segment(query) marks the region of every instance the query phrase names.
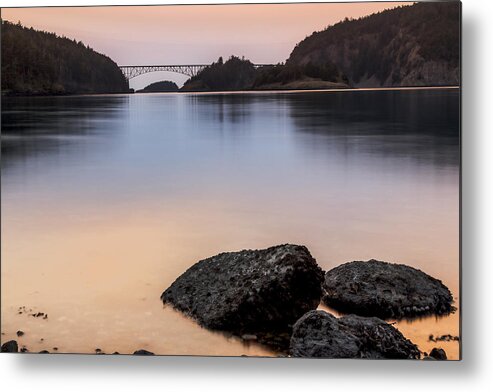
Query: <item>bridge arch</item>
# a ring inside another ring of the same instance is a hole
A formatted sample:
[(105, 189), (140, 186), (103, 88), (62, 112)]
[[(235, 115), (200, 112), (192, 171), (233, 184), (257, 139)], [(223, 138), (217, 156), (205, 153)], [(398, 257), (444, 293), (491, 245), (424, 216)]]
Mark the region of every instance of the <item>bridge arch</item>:
[(129, 80), (133, 78), (147, 73), (163, 71), (179, 73), (191, 77), (196, 76), (199, 72), (203, 70), (208, 65), (202, 64), (197, 64), (193, 65), (154, 65), (132, 66), (118, 66), (127, 80)]
[[(118, 66), (127, 80), (129, 80), (136, 77), (147, 73), (163, 71), (179, 73), (191, 77), (195, 76), (210, 64), (195, 64), (191, 65), (132, 65)], [(270, 64), (254, 64), (254, 67), (257, 68), (269, 66), (273, 66)]]

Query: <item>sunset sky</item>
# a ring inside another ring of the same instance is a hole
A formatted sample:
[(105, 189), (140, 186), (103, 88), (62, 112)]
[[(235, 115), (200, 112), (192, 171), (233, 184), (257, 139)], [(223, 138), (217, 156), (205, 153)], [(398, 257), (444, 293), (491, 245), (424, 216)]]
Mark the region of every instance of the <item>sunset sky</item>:
[[(402, 2), (376, 3), (275, 4), (236, 5), (150, 6), (11, 8), (2, 8), (2, 19), (14, 22), (20, 21), (25, 26), (52, 32), (82, 41), (97, 51), (109, 56), (120, 65), (195, 64), (210, 63), (222, 55), (225, 59), (231, 55), (244, 56), (255, 63), (278, 63), (286, 60), (295, 44), (313, 32), (318, 31), (347, 17), (356, 18), (400, 5), (413, 4)], [(183, 75), (168, 73), (151, 73), (131, 80), (131, 88), (141, 88), (152, 82), (166, 79), (175, 81), (180, 85), (188, 78)]]

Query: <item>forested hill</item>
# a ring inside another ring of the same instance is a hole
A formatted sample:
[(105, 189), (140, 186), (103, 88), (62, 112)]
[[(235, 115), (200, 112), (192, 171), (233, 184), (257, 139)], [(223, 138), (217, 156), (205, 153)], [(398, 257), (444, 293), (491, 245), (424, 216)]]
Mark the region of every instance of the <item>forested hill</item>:
[(50, 33), (39, 31), (2, 20), (1, 43), (1, 82), (2, 94), (62, 94), (85, 93), (107, 93), (128, 92), (128, 83), (116, 63), (106, 56), (99, 53), (79, 42)]
[(460, 18), (461, 6), (458, 1), (436, 3), (420, 3), (388, 10), (355, 20), (345, 20), (322, 31), (314, 33), (296, 45), (288, 60), (287, 65), (325, 64), (330, 63), (338, 67), (342, 73), (348, 77), (350, 84), (357, 87), (404, 86), (425, 86), (458, 85), (460, 81)]
[(217, 91), (240, 90), (245, 90), (250, 89), (254, 81), (256, 74), (255, 66), (248, 60), (240, 58), (232, 55), (225, 63), (222, 57), (204, 69), (197, 75), (189, 79), (182, 88), (182, 91)]
[(165, 81), (161, 81), (152, 83), (140, 90), (137, 90), (137, 92), (142, 93), (163, 92), (175, 92), (179, 90), (178, 86), (174, 82), (166, 80)]
[(301, 66), (291, 66), (279, 64), (274, 66), (266, 66), (256, 69), (253, 63), (246, 59), (232, 56), (225, 62), (221, 58), (204, 69), (197, 75), (188, 80), (180, 90), (185, 91), (219, 91), (242, 90), (263, 90), (296, 89), (342, 88), (348, 87), (347, 81), (337, 68), (331, 64), (318, 65), (308, 64)]

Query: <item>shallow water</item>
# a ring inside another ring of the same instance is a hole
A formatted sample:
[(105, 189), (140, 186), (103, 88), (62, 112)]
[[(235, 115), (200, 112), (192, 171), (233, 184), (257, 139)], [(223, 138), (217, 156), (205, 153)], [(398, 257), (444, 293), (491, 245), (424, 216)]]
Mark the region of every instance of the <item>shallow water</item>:
[[(15, 338), (31, 351), (92, 352), (98, 347), (104, 351), (126, 353), (142, 348), (161, 354), (240, 355), (276, 355), (267, 349), (197, 327), (195, 323), (161, 304), (159, 297), (174, 279), (197, 260), (225, 251), (264, 247), (287, 242), (306, 245), (324, 270), (351, 260), (377, 259), (410, 264), (442, 280), (459, 300), (459, 90), (398, 91), (220, 94), (162, 94), (142, 95), (18, 98), (2, 99), (2, 333), (2, 341)], [(399, 322), (395, 325), (424, 351), (441, 345), (451, 359), (459, 356), (458, 342), (428, 342), (428, 335), (459, 334), (459, 312), (451, 316)], [(48, 313), (47, 319), (27, 315), (36, 312)], [(17, 329), (26, 332), (20, 339), (14, 336)], [(19, 314), (18, 307), (28, 308)]]

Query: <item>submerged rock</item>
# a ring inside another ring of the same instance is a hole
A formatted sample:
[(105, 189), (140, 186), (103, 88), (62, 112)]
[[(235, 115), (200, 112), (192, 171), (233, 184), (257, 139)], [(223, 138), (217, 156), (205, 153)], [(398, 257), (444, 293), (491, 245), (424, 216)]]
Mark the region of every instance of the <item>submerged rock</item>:
[(290, 347), (292, 356), (297, 357), (332, 358), (359, 358), (380, 359), (384, 358), (401, 359), (417, 359), (421, 356), (417, 346), (407, 339), (395, 328), (382, 320), (375, 317), (367, 318), (354, 315), (350, 315), (337, 318), (325, 311), (310, 311), (297, 321), (293, 328)]
[(262, 332), (288, 329), (296, 320), (308, 311), (317, 307), (320, 301), (322, 290), (323, 272), (305, 246), (287, 244), (276, 246), (261, 250), (246, 250), (235, 252), (223, 253), (198, 262), (184, 273), (162, 294), (161, 298), (165, 304), (170, 304), (175, 308), (194, 318), (204, 327), (231, 332), (237, 335), (254, 334), (261, 340), (266, 334)]
[(458, 336), (454, 336), (449, 334), (438, 336), (435, 337), (435, 336), (431, 334), (428, 340), (433, 342), (444, 341), (448, 342), (451, 341), (460, 341), (460, 337)]
[(142, 349), (140, 350), (138, 350), (133, 353), (133, 355), (148, 355), (146, 356), (152, 355), (150, 356), (155, 355), (155, 354), (149, 351)]
[(1, 352), (8, 352), (13, 353), (11, 352), (17, 353), (19, 350), (17, 342), (14, 340), (12, 340), (2, 344), (1, 348)]
[(325, 292), (323, 302), (337, 310), (346, 313), (352, 313), (364, 316), (376, 316), (382, 318), (397, 318), (412, 317), (429, 314), (447, 314), (455, 310), (452, 304), (453, 300), (451, 292), (441, 281), (432, 277), (417, 269), (401, 264), (393, 264), (375, 260), (355, 261), (343, 264), (327, 272), (325, 276), (323, 287)]

